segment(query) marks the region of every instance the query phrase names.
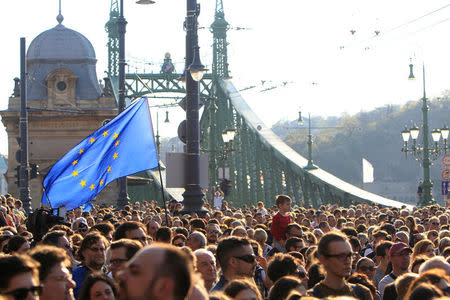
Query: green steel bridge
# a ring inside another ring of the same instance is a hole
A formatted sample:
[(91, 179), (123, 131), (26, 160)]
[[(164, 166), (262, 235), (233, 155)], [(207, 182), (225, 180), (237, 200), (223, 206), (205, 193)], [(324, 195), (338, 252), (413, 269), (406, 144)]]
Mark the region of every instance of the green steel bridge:
[[(201, 132), (201, 151), (208, 154), (209, 166), (209, 187), (220, 186), (219, 169), (226, 164), (229, 171), (230, 193), (226, 200), (233, 201), (234, 205), (253, 204), (261, 200), (267, 205), (273, 204), (276, 194), (289, 194), (298, 205), (317, 207), (324, 203), (334, 203), (345, 206), (355, 203), (370, 203), (398, 207), (405, 204), (366, 191), (346, 182), (316, 166), (308, 166), (308, 160), (289, 147), (262, 122), (251, 109), (234, 86), (229, 76), (227, 54), (227, 32), (231, 27), (225, 19), (223, 0), (216, 0), (215, 19), (211, 26), (213, 37), (213, 52), (212, 73), (205, 75), (200, 83), (200, 96), (205, 108), (200, 120)], [(173, 73), (174, 67), (168, 54), (159, 73), (126, 74), (126, 94), (128, 98), (133, 99), (150, 94), (161, 93), (186, 93), (185, 88), (179, 80), (182, 74)], [(117, 21), (119, 14), (118, 0), (111, 0), (110, 18), (105, 27), (108, 34), (108, 75), (110, 79), (111, 89), (117, 100), (118, 88), (118, 69), (119, 37)], [(161, 201), (159, 175), (150, 170), (136, 175), (148, 178), (146, 187), (139, 185), (133, 179), (128, 182), (131, 200), (144, 193), (146, 198)], [(223, 150), (226, 146), (222, 139), (222, 132), (231, 128), (237, 129), (233, 143), (234, 151), (230, 152), (227, 158), (223, 158)], [(169, 198), (179, 198), (179, 191), (165, 188), (165, 195)]]

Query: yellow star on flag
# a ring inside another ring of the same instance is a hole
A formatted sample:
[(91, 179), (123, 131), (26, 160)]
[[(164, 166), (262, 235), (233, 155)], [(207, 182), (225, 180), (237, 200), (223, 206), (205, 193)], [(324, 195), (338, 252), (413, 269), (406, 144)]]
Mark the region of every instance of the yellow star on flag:
[(81, 155), (84, 151), (84, 149), (81, 149), (78, 153)]
[(110, 172), (111, 170), (111, 166), (109, 166), (107, 170), (107, 172)]
[(75, 171), (71, 174), (75, 177), (78, 176), (78, 174), (79, 176), (78, 171)]
[(120, 141), (121, 140), (117, 140), (115, 144), (115, 146), (118, 146)]
[(95, 185), (93, 183), (90, 187), (91, 191), (95, 188)]
[(115, 153), (113, 156), (114, 160), (115, 159), (118, 157), (118, 153)]
[(105, 131), (101, 134), (104, 136), (108, 135), (108, 131)]
[(95, 140), (95, 138), (91, 137), (90, 141), (91, 145)]
[(105, 180), (101, 179), (99, 184), (101, 185), (99, 186), (103, 185), (104, 181)]
[(119, 134), (115, 132), (113, 136), (115, 140), (116, 138), (117, 140), (118, 135)]
[(86, 181), (82, 180), (81, 179), (80, 185), (83, 187), (86, 185)]
[(78, 160), (76, 160), (72, 162), (72, 164), (73, 166), (77, 164), (78, 162)]

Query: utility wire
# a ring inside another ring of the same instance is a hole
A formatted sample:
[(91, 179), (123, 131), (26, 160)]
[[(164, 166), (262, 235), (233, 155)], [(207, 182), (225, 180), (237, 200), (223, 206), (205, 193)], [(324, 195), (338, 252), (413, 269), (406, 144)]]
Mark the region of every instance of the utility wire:
[[(411, 20), (396, 26), (388, 30), (384, 31), (382, 31), (381, 35), (374, 35), (369, 38), (362, 41), (356, 41), (353, 43), (348, 44), (350, 45), (340, 46), (341, 50), (345, 48), (348, 48), (356, 44), (363, 44), (375, 38), (382, 38), (388, 34), (412, 23), (429, 16), (446, 8), (450, 6), (450, 3), (439, 8)], [(450, 18), (448, 18), (418, 30), (418, 31), (413, 32), (412, 34), (422, 31), (440, 24), (449, 20), (450, 20)]]
[(384, 34), (390, 33), (391, 32), (397, 29), (415, 22), (419, 20), (437, 12), (446, 8), (450, 6), (450, 4), (446, 4), (448, 5), (444, 5), (444, 6), (430, 12), (422, 16), (418, 17), (414, 19), (399, 25), (384, 32)]
[(448, 21), (450, 20), (450, 18), (446, 18), (448, 19), (445, 19), (430, 25), (416, 31), (411, 34), (413, 34), (426, 30), (430, 28), (438, 25)]

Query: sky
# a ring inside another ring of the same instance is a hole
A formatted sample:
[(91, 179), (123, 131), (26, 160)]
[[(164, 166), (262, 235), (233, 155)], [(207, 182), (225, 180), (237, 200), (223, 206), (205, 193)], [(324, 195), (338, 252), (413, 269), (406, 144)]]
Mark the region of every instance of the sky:
[[(450, 5), (448, 1), (388, 0), (371, 1), (365, 0), (308, 0), (224, 0), (225, 19), (232, 25), (228, 35), (228, 63), (234, 85), (239, 89), (256, 86), (241, 92), (244, 98), (260, 118), (269, 126), (280, 120), (294, 120), (300, 110), (313, 116), (338, 116), (345, 113), (352, 114), (390, 104), (403, 104), (422, 96), (422, 75), (419, 68), (424, 62), (426, 69), (426, 88), (428, 97), (439, 96), (449, 87), (450, 53)], [(159, 72), (165, 53), (170, 51), (177, 71), (182, 72), (184, 67), (185, 33), (182, 26), (186, 12), (186, 2), (178, 0), (158, 0), (152, 5), (137, 5), (134, 0), (125, 0), (124, 13), (128, 22), (126, 37), (126, 56), (130, 72)], [(3, 65), (0, 74), (0, 110), (6, 109), (14, 85), (13, 78), (20, 76), (20, 37), (26, 37), (27, 46), (40, 33), (57, 25), (58, 0), (14, 0), (4, 4), (4, 14), (0, 21), (3, 43), (2, 51)], [(107, 67), (107, 35), (103, 27), (109, 18), (111, 0), (62, 0), (63, 25), (86, 35), (96, 51), (98, 79), (103, 78)], [(198, 0), (201, 6), (199, 21), (199, 41), (202, 62), (211, 70), (212, 56), (212, 34), (208, 29), (214, 18), (215, 0)], [(154, 107), (152, 114), (159, 113), (161, 136), (174, 137), (179, 123), (185, 118), (180, 107), (169, 108), (170, 124), (163, 123), (166, 109)], [(0, 124), (0, 153), (7, 154), (6, 133)], [(410, 60), (415, 66), (416, 82), (407, 81)], [(152, 100), (152, 105), (164, 104), (169, 100)]]

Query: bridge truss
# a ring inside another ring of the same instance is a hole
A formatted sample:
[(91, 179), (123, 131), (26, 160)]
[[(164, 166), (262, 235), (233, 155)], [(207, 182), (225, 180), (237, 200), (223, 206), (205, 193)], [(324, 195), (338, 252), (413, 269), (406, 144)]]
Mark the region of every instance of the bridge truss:
[[(275, 196), (282, 193), (290, 195), (298, 205), (318, 207), (322, 203), (334, 203), (345, 206), (354, 203), (368, 202), (382, 205), (400, 207), (404, 204), (363, 190), (344, 181), (318, 167), (314, 169), (306, 168), (308, 161), (288, 146), (278, 137), (257, 117), (238, 92), (229, 78), (227, 51), (227, 32), (230, 27), (225, 18), (222, 0), (216, 0), (215, 20), (211, 26), (213, 37), (213, 53), (212, 74), (206, 74), (200, 83), (200, 93), (204, 108), (200, 122), (201, 128), (201, 151), (208, 154), (209, 166), (209, 191), (220, 184), (219, 167), (226, 165), (229, 170), (229, 177), (231, 188), (227, 200), (233, 201), (236, 206), (254, 204), (258, 201), (262, 201), (267, 205), (274, 204)], [(160, 73), (126, 74), (127, 97), (131, 99), (154, 93), (185, 93), (184, 85), (179, 80), (182, 74), (172, 73), (170, 56), (166, 56)], [(106, 26), (109, 36), (108, 48), (110, 60), (108, 73), (113, 91), (117, 96), (116, 55), (117, 50), (115, 32), (117, 9), (117, 0), (112, 0), (111, 9), (111, 17)], [(225, 145), (221, 137), (223, 131), (234, 127), (237, 131), (233, 142), (234, 150), (225, 161), (221, 154)], [(158, 177), (152, 172), (145, 172), (146, 177), (151, 177), (151, 199), (161, 200)], [(165, 195), (172, 197), (169, 190)], [(210, 191), (209, 199), (213, 198)]]

